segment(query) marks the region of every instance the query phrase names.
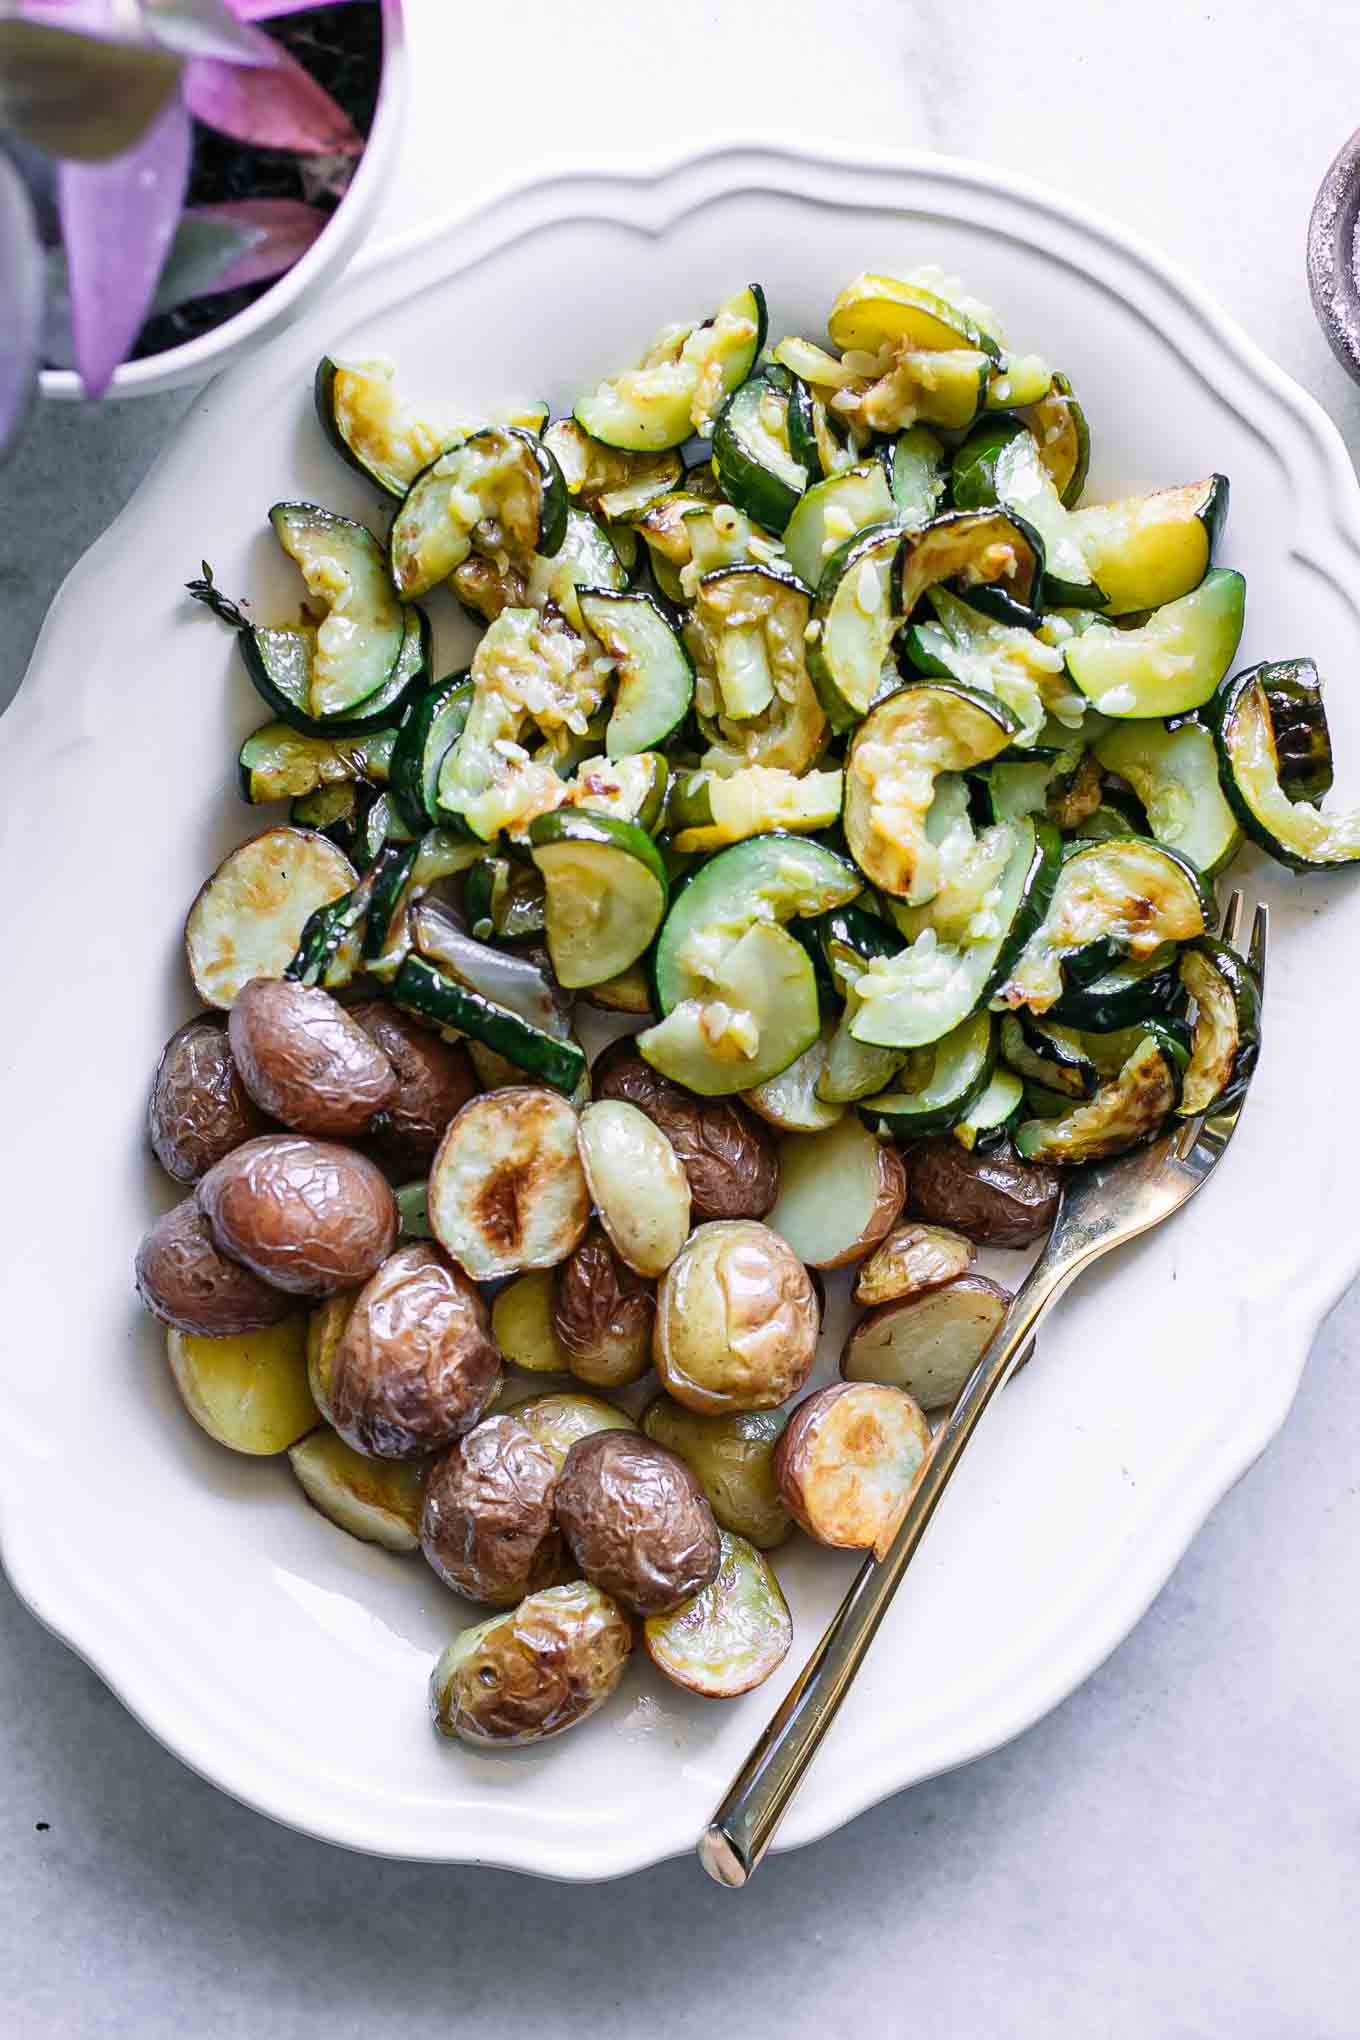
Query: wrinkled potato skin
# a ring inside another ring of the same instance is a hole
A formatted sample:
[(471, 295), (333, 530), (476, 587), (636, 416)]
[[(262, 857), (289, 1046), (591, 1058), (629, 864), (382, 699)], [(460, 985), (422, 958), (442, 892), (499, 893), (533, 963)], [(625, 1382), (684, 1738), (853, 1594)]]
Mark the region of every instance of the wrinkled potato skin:
[(159, 1320), (181, 1331), (207, 1337), (227, 1337), (279, 1323), (295, 1307), (290, 1298), (263, 1282), (255, 1273), (222, 1255), (196, 1202), (191, 1196), (157, 1221), (142, 1239), (135, 1262), (136, 1287), (145, 1306)]
[(975, 1259), (974, 1243), (952, 1230), (909, 1221), (895, 1227), (860, 1268), (855, 1290), (855, 1301), (867, 1306), (923, 1295), (967, 1273)]
[(633, 1647), (633, 1625), (607, 1595), (581, 1581), (530, 1596), (514, 1612), (484, 1625), (454, 1671), (446, 1663), (458, 1650), (457, 1642), (435, 1666), (430, 1691), (433, 1719), (438, 1732), (477, 1747), (511, 1747), (543, 1741), (585, 1720), (613, 1693), (621, 1679)]
[(268, 1121), (246, 1089), (233, 1058), (225, 1026), (219, 1018), (201, 1016), (181, 1026), (165, 1045), (153, 1079), (148, 1112), (148, 1135), (157, 1160), (170, 1176), (181, 1183), (194, 1183), (235, 1148), (267, 1129)]
[(777, 1148), (769, 1131), (757, 1117), (733, 1098), (701, 1098), (652, 1069), (636, 1051), (631, 1037), (622, 1037), (601, 1053), (592, 1069), (592, 1089), (595, 1099), (620, 1099), (639, 1107), (669, 1139), (689, 1178), (693, 1224), (716, 1218), (761, 1218), (772, 1208), (778, 1189)]
[(557, 1461), (511, 1412), (485, 1419), (433, 1466), (428, 1478), (421, 1522), (421, 1547), (432, 1568), (446, 1584), (472, 1600), (507, 1607), (564, 1577), (564, 1545), (553, 1515), (553, 1496), (558, 1477)]
[(668, 1611), (713, 1580), (722, 1561), (719, 1529), (698, 1481), (679, 1457), (636, 1433), (611, 1429), (580, 1441), (570, 1450), (556, 1488), (556, 1517), (574, 1558), (586, 1577), (631, 1611), (644, 1616)]
[(334, 1354), (324, 1386), (331, 1424), (349, 1445), (373, 1457), (405, 1460), (445, 1447), (475, 1426), (500, 1381), (500, 1357), (490, 1335), (488, 1308), (477, 1289), (431, 1241), (399, 1247), (360, 1291)]
[(349, 1149), (299, 1135), (262, 1136), (243, 1145), (212, 1168), (198, 1186), (197, 1197), (220, 1250), (278, 1288), (293, 1294), (318, 1296), (364, 1284), (391, 1252), (397, 1239), (398, 1213), (391, 1190), (375, 1163)]
[(664, 1278), (658, 1293), (653, 1355), (662, 1383), (675, 1400), (702, 1414), (771, 1408), (785, 1401), (805, 1384), (815, 1361), (821, 1313), (806, 1268), (780, 1236), (756, 1221), (711, 1221), (695, 1230)]
[(907, 1156), (908, 1186), (907, 1208), (911, 1215), (958, 1230), (978, 1244), (1020, 1247), (1047, 1235), (1055, 1218), (1060, 1189), (1060, 1176), (1049, 1168), (1022, 1161), (1008, 1144), (984, 1152), (968, 1151), (949, 1134), (921, 1142)]
[(377, 1114), (368, 1130), (381, 1159), (399, 1175), (426, 1175), (448, 1122), (482, 1088), (467, 1051), (461, 1044), (447, 1042), (395, 1006), (375, 999), (348, 1008), (348, 1013), (385, 1055), (395, 1074), (396, 1091), (387, 1105)]
[(640, 1379), (651, 1363), (656, 1304), (652, 1287), (622, 1262), (601, 1226), (593, 1222), (588, 1233), (557, 1273), (554, 1328), (573, 1375), (593, 1387), (619, 1387)]
[(396, 1095), (396, 1077), (386, 1055), (328, 992), (286, 980), (260, 977), (243, 985), (229, 1013), (228, 1033), (232, 1054), (245, 1086), (261, 1110), (291, 1130), (312, 1135), (342, 1137), (359, 1135)]
[(774, 1452), (785, 1420), (774, 1411), (743, 1411), (721, 1416), (700, 1416), (661, 1393), (648, 1404), (641, 1417), (644, 1434), (679, 1455), (699, 1481), (721, 1528), (742, 1537), (758, 1549), (770, 1549), (786, 1541), (793, 1523), (779, 1495), (774, 1476)]

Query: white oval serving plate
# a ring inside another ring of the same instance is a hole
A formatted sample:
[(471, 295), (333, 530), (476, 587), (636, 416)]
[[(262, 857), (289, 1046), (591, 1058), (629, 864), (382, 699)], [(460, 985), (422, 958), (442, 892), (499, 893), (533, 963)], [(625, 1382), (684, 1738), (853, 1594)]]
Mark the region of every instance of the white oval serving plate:
[[(408, 381), (477, 405), (542, 394), (559, 406), (667, 322), (758, 276), (779, 329), (818, 330), (833, 291), (856, 271), (938, 261), (999, 307), (1011, 333), (1069, 372), (1093, 422), (1091, 498), (1228, 471), (1233, 504), (1221, 555), (1250, 581), (1244, 660), (1306, 652), (1345, 683), (1360, 666), (1360, 496), (1340, 439), (1321, 412), (1188, 282), (1118, 231), (1002, 173), (933, 159), (855, 165), (745, 149), (704, 156), (655, 178), (584, 177), (526, 191), (355, 280), (206, 394), (126, 511), (65, 583), (0, 737), (10, 986), (5, 1025), (7, 1324), (0, 1462), (4, 1562), (28, 1606), (93, 1665), (148, 1728), (198, 1771), (267, 1814), (346, 1846), (414, 1858), (487, 1862), (568, 1878), (605, 1878), (684, 1851), (844, 1590), (855, 1561), (795, 1541), (778, 1560), (798, 1626), (793, 1658), (769, 1686), (730, 1706), (686, 1699), (641, 1664), (593, 1723), (543, 1750), (493, 1759), (439, 1743), (426, 1724), (424, 1682), (434, 1655), (467, 1614), (422, 1565), (353, 1542), (304, 1505), (284, 1462), (248, 1462), (216, 1448), (184, 1416), (130, 1278), (137, 1236), (172, 1196), (143, 1149), (144, 1094), (160, 1043), (190, 1008), (178, 927), (201, 877), (257, 821), (233, 796), (233, 751), (261, 713), (225, 635), (181, 593), (205, 554), (228, 591), (296, 601), (263, 520), (272, 500), (303, 495), (373, 518), (380, 506), (324, 443), (311, 413), (311, 371), (323, 346), (388, 350)], [(1106, 1263), (1068, 1299), (978, 1438), (845, 1711), (783, 1827), (781, 1846), (811, 1841), (890, 1792), (998, 1746), (1064, 1698), (1131, 1629), (1213, 1505), (1282, 1424), (1317, 1326), (1360, 1260), (1342, 1166), (1360, 1107), (1326, 1077), (1351, 1063), (1360, 894), (1345, 878), (1302, 882), (1243, 859), (1244, 884), (1270, 899), (1277, 918), (1266, 1048), (1242, 1131), (1210, 1191), (1173, 1224)], [(1360, 758), (1360, 708), (1341, 684), (1331, 702), (1340, 759)], [(450, 610), (436, 619), (451, 664), (461, 629)]]

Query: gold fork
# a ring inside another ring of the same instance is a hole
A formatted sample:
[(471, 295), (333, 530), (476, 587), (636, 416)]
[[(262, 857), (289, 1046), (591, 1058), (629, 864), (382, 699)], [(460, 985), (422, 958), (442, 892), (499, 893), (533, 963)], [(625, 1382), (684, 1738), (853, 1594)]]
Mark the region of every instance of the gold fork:
[[(1245, 1101), (1245, 1090), (1226, 1110), (1191, 1119), (1155, 1141), (1107, 1162), (1090, 1164), (1067, 1173), (1052, 1232), (1043, 1252), (1013, 1299), (1003, 1323), (937, 1434), (892, 1538), (867, 1560), (807, 1664), (728, 1789), (698, 1844), (699, 1859), (710, 1876), (727, 1887), (743, 1886), (763, 1858), (781, 1819), (838, 1711), (969, 1440), (994, 1396), (1015, 1369), (1043, 1316), (1074, 1279), (1098, 1258), (1170, 1217), (1203, 1185), (1226, 1151)], [(1269, 910), (1256, 906), (1248, 958), (1264, 984)], [(1243, 906), (1242, 895), (1234, 890), (1223, 917), (1222, 940), (1235, 947)]]

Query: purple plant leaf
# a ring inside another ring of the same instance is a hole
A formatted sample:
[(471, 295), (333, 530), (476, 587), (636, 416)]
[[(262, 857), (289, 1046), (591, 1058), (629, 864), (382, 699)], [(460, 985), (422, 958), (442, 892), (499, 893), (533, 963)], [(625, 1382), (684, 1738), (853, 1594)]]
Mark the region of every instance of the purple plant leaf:
[(44, 258), (37, 236), (32, 207), (22, 177), (7, 157), (0, 153), (0, 456), (23, 418), (36, 378), (45, 289)]
[(129, 350), (145, 318), (179, 218), (188, 175), (192, 137), (188, 111), (176, 95), (134, 147), (105, 164), (62, 163), (58, 176), (58, 200), (70, 282), (74, 355), (87, 396), (100, 396)]
[(138, 0), (146, 31), (158, 42), (183, 58), (219, 60), (249, 68), (273, 68), (281, 55), (279, 44), (247, 23), (223, 0)]
[[(249, 23), (280, 18), (299, 12), (311, 10), (319, 4), (319, 0), (225, 0), (233, 15), (240, 21)], [(343, 4), (343, 0), (335, 0), (335, 4)]]
[(224, 260), (214, 279), (187, 290), (187, 269), (180, 281), (174, 250), (155, 296), (156, 309), (168, 309), (192, 296), (225, 292), (278, 277), (288, 270), (309, 250), (329, 222), (330, 214), (296, 199), (264, 198), (193, 207), (185, 211), (176, 240), (189, 245), (192, 237), (204, 241), (215, 233)]
[(363, 139), (338, 103), (288, 51), (275, 44), (280, 62), (269, 70), (248, 70), (213, 60), (193, 60), (185, 67), (184, 97), (191, 113), (207, 126), (238, 141), (254, 146), (283, 149), (305, 154), (359, 155), (363, 147)]

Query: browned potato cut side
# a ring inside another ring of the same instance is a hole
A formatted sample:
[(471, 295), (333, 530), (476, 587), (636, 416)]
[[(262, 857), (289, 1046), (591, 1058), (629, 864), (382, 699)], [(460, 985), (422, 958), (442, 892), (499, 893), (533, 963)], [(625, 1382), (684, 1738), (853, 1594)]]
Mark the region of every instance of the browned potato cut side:
[(488, 1280), (562, 1262), (585, 1234), (591, 1202), (578, 1151), (576, 1110), (564, 1099), (540, 1087), (514, 1086), (473, 1099), (456, 1116), (445, 1133), (431, 1171), (428, 1196), (429, 1217), (435, 1237), (474, 1280)]
[(776, 1449), (776, 1476), (784, 1502), (800, 1526), (817, 1541), (840, 1548), (871, 1549), (894, 1527), (916, 1480), (930, 1442), (929, 1426), (914, 1398), (895, 1387), (860, 1382), (835, 1384), (812, 1395), (794, 1411)]
[(256, 978), (240, 989), (230, 1012), (228, 1031), (232, 1055), (247, 1090), (263, 1112), (296, 1132), (343, 1138), (361, 1133), (396, 1094), (396, 1076), (385, 1054), (328, 992), (283, 979)]
[(504, 1359), (529, 1373), (567, 1373), (570, 1359), (558, 1338), (554, 1322), (556, 1280), (553, 1270), (531, 1270), (513, 1279), (496, 1295), (491, 1312), (492, 1335)]
[(277, 1324), (296, 1307), (293, 1300), (220, 1251), (209, 1226), (195, 1199), (190, 1197), (153, 1224), (141, 1241), (135, 1263), (135, 1281), (141, 1301), (155, 1317), (183, 1332), (209, 1338), (227, 1337)]
[(695, 1224), (718, 1218), (760, 1218), (769, 1210), (777, 1192), (778, 1166), (773, 1139), (759, 1121), (733, 1098), (701, 1098), (652, 1069), (638, 1053), (632, 1037), (622, 1037), (598, 1055), (590, 1077), (596, 1099), (620, 1099), (635, 1105), (666, 1135), (685, 1169), (692, 1195), (692, 1219)]
[(951, 1229), (910, 1221), (896, 1226), (859, 1270), (855, 1291), (855, 1301), (870, 1307), (926, 1293), (968, 1273), (977, 1255), (972, 1242)]
[(959, 1230), (980, 1245), (1016, 1247), (1027, 1245), (1044, 1236), (1054, 1223), (1060, 1191), (1060, 1178), (1054, 1170), (1022, 1161), (1008, 1145), (982, 1151), (967, 1151), (951, 1134), (922, 1142), (912, 1150), (908, 1162), (908, 1207), (910, 1215)]
[(898, 1149), (878, 1137), (855, 1115), (848, 1115), (825, 1133), (788, 1135), (779, 1148), (780, 1190), (767, 1222), (806, 1264), (826, 1270), (862, 1259), (888, 1233), (900, 1215), (906, 1195), (906, 1174)]
[(643, 1616), (670, 1610), (711, 1582), (721, 1562), (720, 1533), (699, 1483), (679, 1458), (635, 1432), (612, 1429), (585, 1438), (572, 1446), (556, 1485), (556, 1517), (580, 1571), (626, 1608)]
[(770, 1677), (788, 1652), (794, 1635), (791, 1614), (770, 1563), (747, 1540), (723, 1531), (720, 1569), (710, 1584), (671, 1613), (649, 1616), (644, 1625), (644, 1645), (653, 1662), (673, 1683), (708, 1698), (732, 1698), (751, 1690)]
[(438, 1733), (482, 1748), (503, 1748), (535, 1743), (562, 1732), (588, 1718), (617, 1689), (633, 1647), (632, 1623), (608, 1596), (582, 1580), (529, 1595), (512, 1613), (498, 1615), (459, 1634), (438, 1659), (431, 1676), (429, 1704)]
[(602, 1223), (617, 1253), (635, 1273), (654, 1280), (663, 1274), (683, 1245), (690, 1227), (691, 1194), (687, 1175), (668, 1137), (639, 1108), (623, 1100), (600, 1100), (585, 1107), (580, 1116), (578, 1142), (587, 1181)]
[(653, 1353), (662, 1384), (679, 1403), (702, 1414), (773, 1408), (804, 1386), (815, 1360), (821, 1313), (807, 1271), (785, 1240), (767, 1226), (753, 1220), (716, 1220), (697, 1227), (664, 1278), (659, 1291)]
[(250, 1140), (214, 1166), (198, 1185), (197, 1200), (220, 1250), (279, 1289), (298, 1295), (318, 1296), (364, 1283), (395, 1246), (399, 1218), (392, 1192), (376, 1164), (349, 1148), (289, 1133)]
[(148, 1131), (154, 1154), (168, 1174), (182, 1183), (195, 1183), (210, 1167), (248, 1139), (265, 1131), (268, 1123), (241, 1080), (220, 1015), (203, 1015), (184, 1024), (170, 1039), (162, 1053), (153, 1081), (148, 1113)]
[(846, 1380), (885, 1383), (906, 1391), (929, 1413), (950, 1407), (997, 1332), (1011, 1301), (1008, 1292), (987, 1277), (964, 1274), (941, 1288), (881, 1305), (852, 1330), (842, 1353), (841, 1370)]
[(416, 1464), (375, 1460), (357, 1452), (329, 1428), (319, 1428), (290, 1448), (291, 1467), (306, 1497), (323, 1516), (353, 1537), (395, 1552), (411, 1552), (419, 1548), (419, 1529), (426, 1469)]
[(579, 1380), (598, 1388), (620, 1388), (641, 1378), (650, 1367), (656, 1305), (652, 1287), (627, 1267), (615, 1251), (603, 1228), (594, 1224), (556, 1275), (553, 1326), (568, 1368)]
[(202, 887), (191, 907), (185, 925), (186, 958), (195, 987), (204, 1004), (229, 1010), (242, 987), (256, 977), (280, 978), (295, 954), (304, 925), (313, 912), (354, 888), (358, 875), (339, 849), (320, 833), (283, 825), (263, 831), (232, 850)]
[(421, 1521), (420, 1546), (433, 1569), (450, 1587), (474, 1600), (506, 1606), (565, 1577), (563, 1541), (553, 1518), (553, 1497), (558, 1475), (557, 1463), (513, 1412), (487, 1418), (433, 1465), (427, 1480)]
[(475, 1426), (500, 1383), (500, 1356), (491, 1337), (488, 1307), (476, 1288), (433, 1242), (417, 1242), (396, 1249), (358, 1294), (334, 1353), (326, 1388), (329, 1418), (335, 1430), (356, 1450), (381, 1459), (408, 1459), (434, 1453)]
[(167, 1332), (167, 1354), (174, 1379), (188, 1413), (210, 1437), (233, 1450), (256, 1457), (282, 1453), (318, 1424), (318, 1414), (308, 1389), (306, 1359), (306, 1319), (296, 1312), (278, 1324), (233, 1336), (208, 1339), (172, 1328)]
[(818, 1039), (783, 1072), (756, 1089), (743, 1093), (743, 1100), (760, 1118), (780, 1132), (813, 1134), (825, 1131), (839, 1122), (847, 1110), (843, 1104), (826, 1102), (817, 1095), (817, 1085), (826, 1067), (827, 1050), (837, 1023), (829, 1019)]

